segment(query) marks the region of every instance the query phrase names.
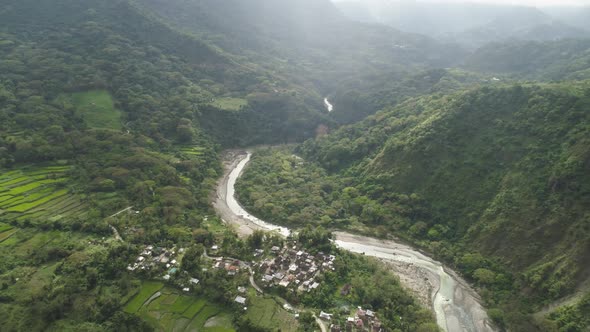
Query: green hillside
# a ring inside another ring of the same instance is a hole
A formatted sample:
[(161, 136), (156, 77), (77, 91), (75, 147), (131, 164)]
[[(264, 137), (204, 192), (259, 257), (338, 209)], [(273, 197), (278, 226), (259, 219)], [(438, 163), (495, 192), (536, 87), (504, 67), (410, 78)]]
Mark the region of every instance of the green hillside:
[[(512, 85), (480, 88), (448, 96), (437, 95), (410, 100), (395, 108), (384, 110), (355, 125), (344, 127), (325, 137), (308, 141), (294, 151), (305, 159), (305, 163), (293, 157), (291, 152), (262, 152), (254, 157), (252, 166), (238, 183), (240, 198), (252, 212), (274, 222), (295, 224), (311, 221), (327, 226), (350, 229), (377, 235), (389, 232), (417, 243), (436, 256), (454, 265), (480, 288), (493, 317), (499, 325), (522, 331), (535, 329), (529, 316), (544, 305), (578, 291), (588, 279), (588, 268), (583, 262), (590, 260), (590, 234), (587, 208), (590, 204), (590, 113), (590, 82), (540, 85)], [(548, 321), (536, 324), (554, 324)]]

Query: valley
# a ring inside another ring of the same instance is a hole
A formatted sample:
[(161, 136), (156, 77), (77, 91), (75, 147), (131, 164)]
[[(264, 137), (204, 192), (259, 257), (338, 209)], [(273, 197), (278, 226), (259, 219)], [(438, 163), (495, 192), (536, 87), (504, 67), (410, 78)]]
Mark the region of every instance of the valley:
[[(437, 262), (406, 245), (390, 241), (383, 241), (342, 232), (335, 232), (335, 244), (339, 247), (352, 252), (378, 258), (386, 262), (391, 263), (395, 272), (402, 275), (402, 282), (411, 289), (428, 289), (426, 296), (429, 300), (428, 304), (435, 312), (439, 326), (446, 331), (494, 331), (484, 310), (479, 302), (478, 297), (468, 284), (453, 272), (447, 273), (446, 269), (441, 263)], [(247, 236), (255, 230), (262, 230), (276, 232), (287, 237), (292, 231), (284, 227), (273, 225), (253, 216), (244, 210), (235, 197), (235, 182), (250, 160), (251, 152), (241, 151), (229, 151), (226, 155), (226, 172), (218, 186), (214, 205), (224, 221), (234, 226), (242, 236)], [(416, 266), (418, 271), (406, 268), (410, 265)]]
[(524, 5), (415, 0), (83, 0), (4, 0), (0, 9), (0, 297), (1, 331), (128, 332), (161, 331), (423, 332), (458, 331), (586, 332), (590, 326), (590, 210), (590, 7)]

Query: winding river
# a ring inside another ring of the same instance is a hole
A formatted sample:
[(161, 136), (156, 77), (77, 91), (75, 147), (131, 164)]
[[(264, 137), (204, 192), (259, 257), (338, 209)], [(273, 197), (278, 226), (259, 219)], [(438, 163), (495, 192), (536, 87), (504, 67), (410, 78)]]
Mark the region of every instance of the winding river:
[[(438, 325), (445, 331), (453, 332), (458, 331), (477, 332), (495, 331), (485, 311), (481, 305), (477, 294), (466, 282), (453, 271), (447, 268), (440, 263), (407, 245), (392, 241), (384, 241), (373, 238), (355, 235), (344, 232), (334, 232), (336, 246), (349, 251), (375, 257), (383, 261), (400, 277), (400, 281), (418, 295), (422, 294), (423, 302), (431, 307), (435, 313)], [(236, 226), (239, 234), (245, 236), (258, 229), (278, 232), (285, 236), (290, 234), (290, 230), (285, 227), (274, 225), (264, 221), (250, 214), (240, 205), (235, 196), (235, 183), (250, 160), (252, 153), (243, 151), (229, 151), (225, 156), (225, 174), (218, 186), (215, 200), (213, 204), (217, 212), (225, 222)]]

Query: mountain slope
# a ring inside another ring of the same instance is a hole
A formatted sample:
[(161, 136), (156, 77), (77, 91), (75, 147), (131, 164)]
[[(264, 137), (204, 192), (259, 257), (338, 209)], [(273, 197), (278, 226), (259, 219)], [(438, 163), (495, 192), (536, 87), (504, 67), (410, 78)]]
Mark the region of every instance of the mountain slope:
[(251, 61), (262, 66), (271, 65), (273, 69), (296, 79), (310, 81), (325, 92), (333, 89), (341, 79), (366, 74), (379, 74), (383, 72), (406, 72), (415, 67), (446, 66), (457, 61), (463, 54), (460, 48), (445, 45), (423, 36), (405, 33), (383, 26), (353, 22), (342, 15), (329, 0), (290, 0), (278, 2), (269, 0), (242, 1), (234, 0), (221, 3), (211, 0), (185, 1), (137, 0), (140, 4), (178, 27), (192, 32), (229, 51), (246, 57)]
[[(520, 331), (537, 330), (528, 314), (555, 300), (570, 294), (587, 281), (590, 273), (585, 263), (590, 257), (590, 233), (587, 208), (590, 204), (590, 114), (586, 111), (590, 105), (590, 82), (484, 87), (448, 96), (437, 95), (409, 100), (396, 107), (382, 111), (355, 125), (344, 127), (324, 137), (306, 142), (297, 151), (308, 160), (315, 161), (329, 171), (314, 169), (303, 177), (310, 179), (299, 184), (283, 170), (267, 170), (255, 176), (246, 174), (244, 180), (258, 178), (254, 186), (264, 183), (269, 186), (263, 195), (242, 184), (241, 198), (252, 211), (274, 222), (298, 223), (302, 220), (313, 220), (326, 226), (358, 228), (364, 223), (366, 231), (381, 234), (388, 231), (422, 245), (433, 254), (453, 264), (481, 288), (492, 317), (501, 326)], [(263, 173), (272, 178), (262, 181)]]
[[(353, 18), (367, 20), (370, 16), (373, 22), (379, 22), (403, 31), (419, 33), (441, 40), (450, 40), (471, 47), (478, 47), (487, 43), (513, 39), (526, 40), (552, 40), (562, 38), (579, 38), (587, 35), (587, 31), (578, 27), (567, 24), (570, 20), (561, 20), (533, 7), (506, 5), (471, 3), (441, 2), (436, 3), (416, 1), (394, 1), (370, 0), (361, 2), (347, 2), (337, 3), (343, 12)], [(350, 7), (356, 9), (351, 12)], [(358, 16), (359, 11), (363, 16)]]
[(527, 42), (516, 41), (501, 43), (493, 43), (480, 48), (466, 59), (464, 67), (469, 70), (491, 73), (507, 74), (517, 78), (522, 78), (542, 80), (560, 80), (564, 79), (573, 80), (590, 78), (590, 40), (586, 39), (569, 40), (538, 42), (531, 41)]

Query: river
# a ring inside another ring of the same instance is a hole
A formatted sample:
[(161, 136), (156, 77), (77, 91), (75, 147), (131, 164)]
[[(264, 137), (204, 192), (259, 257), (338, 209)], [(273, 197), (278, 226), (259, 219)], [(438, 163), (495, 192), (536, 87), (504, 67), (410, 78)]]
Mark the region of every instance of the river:
[[(462, 278), (439, 262), (405, 244), (389, 240), (385, 241), (373, 238), (350, 234), (345, 232), (335, 232), (335, 244), (342, 249), (375, 257), (383, 261), (399, 276), (402, 283), (415, 292), (418, 297), (422, 297), (423, 303), (430, 306), (435, 313), (438, 325), (445, 331), (453, 332), (457, 331), (476, 332), (495, 331), (476, 293)], [(235, 183), (250, 160), (252, 153), (243, 151), (228, 151), (224, 157), (225, 173), (218, 186), (216, 196), (213, 205), (224, 222), (234, 225), (241, 236), (249, 235), (255, 230), (260, 229), (270, 231), (276, 231), (285, 236), (291, 233), (288, 228), (269, 223), (250, 214), (240, 205), (235, 196)]]
[(326, 108), (329, 111), (327, 112), (332, 112), (334, 108), (334, 107), (330, 102), (327, 97), (325, 98), (324, 99), (324, 104)]

